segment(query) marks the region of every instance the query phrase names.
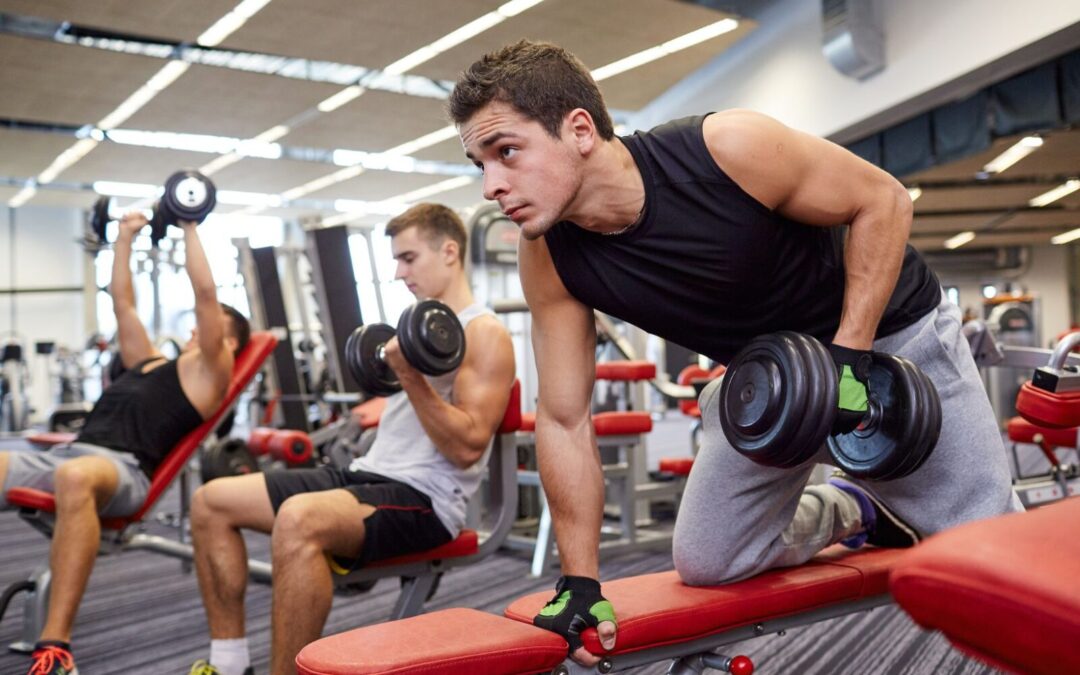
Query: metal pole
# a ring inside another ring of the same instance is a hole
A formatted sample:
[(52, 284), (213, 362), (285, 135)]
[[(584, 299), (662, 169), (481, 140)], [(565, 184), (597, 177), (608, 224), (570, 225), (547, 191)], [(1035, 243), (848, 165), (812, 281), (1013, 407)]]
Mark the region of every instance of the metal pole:
[(382, 296), (380, 279), (378, 273), (376, 260), (373, 249), (373, 242), (370, 229), (365, 229), (363, 233), (366, 242), (372, 281), (374, 287), (379, 316), (379, 321), (386, 322), (386, 316)]

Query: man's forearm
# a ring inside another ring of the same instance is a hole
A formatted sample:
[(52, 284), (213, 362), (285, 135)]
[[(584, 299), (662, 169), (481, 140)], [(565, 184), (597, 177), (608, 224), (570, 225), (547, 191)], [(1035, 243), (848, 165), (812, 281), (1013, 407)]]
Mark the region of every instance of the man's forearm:
[(197, 303), (200, 299), (216, 301), (216, 287), (203, 246), (197, 234), (195, 226), (184, 226), (185, 252), (185, 268), (189, 277)]
[(909, 196), (905, 192), (896, 194), (894, 199), (884, 199), (878, 207), (861, 212), (851, 223), (845, 250), (845, 288), (842, 317), (834, 340), (837, 344), (858, 349), (870, 349), (879, 323), (897, 282), (910, 230), (912, 209)]
[(113, 301), (114, 311), (122, 308), (133, 307), (135, 303), (135, 299), (130, 262), (132, 247), (132, 236), (121, 233), (113, 245), (113, 263), (109, 291)]

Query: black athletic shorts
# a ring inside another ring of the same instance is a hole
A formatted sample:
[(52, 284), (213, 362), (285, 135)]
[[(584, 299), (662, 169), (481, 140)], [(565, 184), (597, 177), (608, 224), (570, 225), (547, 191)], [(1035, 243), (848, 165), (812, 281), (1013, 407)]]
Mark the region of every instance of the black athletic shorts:
[(341, 559), (335, 555), (335, 562), (342, 567), (355, 569), (379, 560), (423, 551), (449, 542), (452, 537), (435, 514), (429, 496), (399, 481), (370, 472), (345, 470), (335, 467), (326, 466), (321, 468), (276, 470), (263, 473), (275, 515), (286, 499), (296, 494), (342, 489), (349, 491), (362, 503), (374, 506), (376, 511), (364, 520), (365, 535), (359, 559)]

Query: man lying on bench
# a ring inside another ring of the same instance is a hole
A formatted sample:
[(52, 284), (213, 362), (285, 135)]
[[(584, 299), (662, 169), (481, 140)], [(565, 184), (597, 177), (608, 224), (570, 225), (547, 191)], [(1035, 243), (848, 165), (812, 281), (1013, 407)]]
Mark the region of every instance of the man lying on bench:
[[(46, 622), (32, 655), (31, 674), (74, 673), (70, 639), (75, 617), (98, 552), (100, 537), (100, 516), (120, 517), (132, 514), (144, 504), (154, 470), (178, 441), (217, 411), (226, 395), (235, 358), (247, 343), (250, 333), (249, 323), (238, 311), (217, 301), (215, 284), (194, 223), (184, 224), (185, 266), (194, 291), (196, 327), (178, 359), (170, 362), (155, 348), (137, 314), (130, 265), (133, 238), (148, 222), (142, 214), (130, 213), (120, 221), (119, 234), (113, 247), (114, 259), (110, 289), (117, 322), (120, 357), (127, 370), (106, 389), (74, 442), (36, 452), (28, 444), (14, 452), (0, 452), (0, 471), (4, 494), (13, 487), (30, 487), (56, 494), (56, 523), (51, 546), (51, 595)], [(4, 450), (17, 450), (8, 443)]]
[(424, 376), (403, 358), (396, 336), (387, 343), (385, 360), (397, 376), (404, 390), (389, 397), (373, 447), (346, 470), (328, 466), (314, 469), (291, 469), (215, 480), (200, 488), (193, 498), (192, 523), (196, 567), (211, 635), (210, 662), (197, 661), (191, 673), (237, 675), (247, 672), (250, 660), (244, 626), (244, 597), (248, 575), (248, 561), (241, 528), (271, 533), (273, 588), (271, 663), (273, 673), (293, 672), (296, 652), (320, 635), (332, 603), (333, 573), (344, 573), (374, 561), (426, 550), (453, 540), (465, 523), (467, 499), (478, 489), (492, 440), (507, 407), (515, 366), (510, 336), (489, 310), (474, 301), (464, 266), (467, 236), (464, 225), (453, 211), (440, 205), (419, 204), (389, 222), (386, 228), (397, 263), (397, 275), (417, 297), (436, 299), (451, 307), (465, 328), (465, 357), (459, 368), (439, 377)]

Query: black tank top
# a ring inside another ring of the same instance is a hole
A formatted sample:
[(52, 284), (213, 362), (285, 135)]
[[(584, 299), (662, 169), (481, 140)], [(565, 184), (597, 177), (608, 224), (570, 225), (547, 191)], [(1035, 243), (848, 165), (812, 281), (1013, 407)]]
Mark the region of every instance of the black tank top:
[(134, 454), (144, 472), (149, 476), (182, 437), (202, 423), (203, 419), (183, 392), (180, 384), (176, 360), (172, 360), (145, 373), (141, 370), (152, 359), (142, 362), (129, 370), (107, 387), (89, 415), (76, 441), (88, 443)]
[[(725, 364), (743, 345), (759, 334), (792, 329), (830, 342), (839, 326), (844, 291), (843, 240), (845, 228), (812, 226), (794, 222), (774, 213), (743, 190), (719, 168), (706, 147), (702, 129), (704, 115), (677, 120), (621, 140), (630, 151), (644, 180), (645, 204), (640, 224), (624, 234), (604, 235), (585, 230), (570, 222), (559, 222), (544, 236), (555, 267), (568, 292), (584, 304)], [(940, 284), (918, 253), (909, 245), (906, 249), (898, 282), (876, 332), (880, 338), (914, 323), (941, 302)]]

